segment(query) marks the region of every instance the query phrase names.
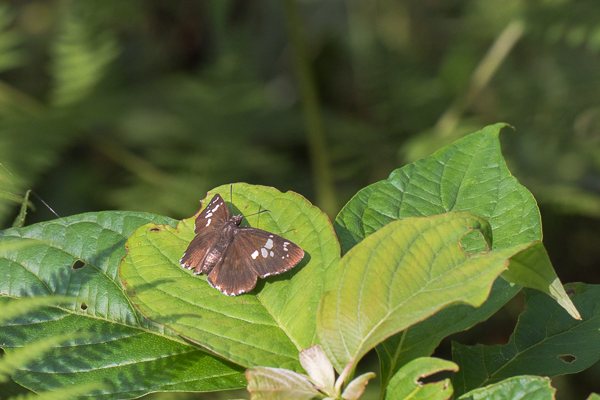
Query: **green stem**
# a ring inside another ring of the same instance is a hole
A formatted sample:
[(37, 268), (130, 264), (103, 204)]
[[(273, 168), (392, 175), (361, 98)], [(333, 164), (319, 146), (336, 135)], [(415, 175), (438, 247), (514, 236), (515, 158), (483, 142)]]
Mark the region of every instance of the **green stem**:
[(306, 128), (313, 178), (316, 188), (317, 205), (332, 217), (337, 210), (337, 204), (333, 184), (332, 174), (326, 145), (325, 136), (317, 92), (311, 69), (307, 60), (306, 43), (296, 1), (292, 0), (285, 0), (285, 10), (288, 29), (298, 82), (303, 104)]
[(160, 186), (168, 185), (171, 180), (169, 176), (165, 173), (146, 160), (114, 142), (103, 139), (94, 141), (95, 148), (116, 163), (135, 175), (142, 180), (148, 183)]
[(451, 134), (458, 124), (462, 115), (469, 106), (474, 103), (481, 93), (487, 86), (503, 62), (507, 57), (523, 35), (525, 28), (524, 23), (519, 20), (512, 20), (504, 29), (492, 45), (473, 73), (467, 91), (461, 97), (457, 98), (438, 120), (435, 126), (435, 130), (439, 136), (443, 137)]

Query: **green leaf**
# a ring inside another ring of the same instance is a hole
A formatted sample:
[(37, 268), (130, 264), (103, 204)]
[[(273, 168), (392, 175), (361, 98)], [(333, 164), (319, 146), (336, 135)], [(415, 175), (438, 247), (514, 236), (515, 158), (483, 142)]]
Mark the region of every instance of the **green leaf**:
[(169, 226), (148, 225), (141, 228), (130, 237), (127, 244), (129, 251), (121, 266), (121, 278), (130, 293), (131, 299), (146, 317), (168, 327), (179, 334), (242, 366), (272, 366), (300, 370), (298, 359), (299, 351), (312, 345), (316, 339), (316, 311), (327, 280), (326, 275), (339, 264), (339, 245), (327, 216), (298, 194), (290, 192), (282, 193), (273, 188), (243, 184), (220, 186), (207, 194), (207, 201), (218, 192), (227, 200), (232, 189), (234, 210), (247, 214), (256, 213), (261, 208), (271, 211), (248, 218), (250, 224), (284, 236), (302, 247), (306, 254), (304, 260), (292, 270), (280, 276), (261, 281), (252, 293), (234, 297), (225, 296), (207, 284), (205, 276), (195, 276), (179, 266), (179, 260), (193, 236), (194, 217), (181, 221), (175, 229)]
[(422, 379), (441, 372), (446, 371), (457, 372), (458, 366), (450, 361), (434, 358), (417, 358), (404, 365), (394, 376), (387, 387), (385, 400), (402, 400), (406, 399), (423, 400), (443, 400), (448, 399), (452, 396), (453, 390), (449, 378), (429, 383), (422, 383)]
[(34, 393), (20, 385), (19, 385), (11, 379), (7, 380), (9, 381), (0, 384), (0, 392), (7, 398), (11, 398), (9, 399), (14, 400), (13, 397), (19, 396), (23, 396), (29, 394), (34, 394)]
[(71, 298), (62, 296), (48, 296), (46, 297), (40, 297), (24, 298), (17, 302), (12, 303), (9, 307), (4, 307), (0, 316), (0, 325), (4, 324), (5, 322), (30, 312), (43, 306), (52, 306), (71, 301)]
[[(85, 332), (84, 336), (69, 343), (59, 345), (14, 375), (13, 379), (21, 385), (37, 392), (56, 389), (67, 385), (106, 381), (108, 386), (101, 393), (94, 393), (94, 398), (130, 398), (156, 391), (208, 391), (244, 387), (244, 380), (240, 370), (200, 351), (145, 320), (133, 308), (116, 278), (118, 265), (125, 253), (124, 245), (126, 237), (140, 226), (150, 222), (173, 224), (171, 219), (146, 213), (126, 212), (98, 212), (78, 215), (0, 232), (0, 249), (6, 243), (10, 244), (0, 254), (0, 294), (4, 296), (37, 298), (57, 294), (72, 297), (57, 308), (36, 309), (25, 316), (15, 317), (1, 323), (0, 344), (8, 352), (42, 338), (74, 332)], [(0, 299), (2, 306), (20, 301), (5, 297)], [(14, 243), (20, 241), (28, 245), (15, 247)]]
[(385, 388), (393, 375), (404, 364), (416, 358), (431, 355), (445, 337), (457, 332), (463, 331), (488, 318), (494, 314), (519, 291), (520, 287), (511, 284), (499, 277), (494, 283), (489, 298), (479, 307), (475, 308), (471, 306), (462, 304), (450, 306), (421, 322), (386, 340), (376, 348), (380, 364), (381, 386)]
[(320, 393), (306, 376), (286, 369), (263, 367), (255, 367), (247, 370), (246, 375), (248, 383), (247, 388), (251, 395), (251, 400), (310, 400), (320, 395)]
[(591, 393), (588, 397), (587, 400), (600, 400), (600, 395), (599, 395), (595, 393)]
[(526, 308), (521, 316), (508, 343), (504, 345), (485, 346), (483, 345), (469, 346), (453, 343), (453, 359), (461, 368), (454, 381), (455, 390), (460, 393), (516, 375), (529, 374), (553, 376), (580, 372), (598, 361), (600, 357), (598, 346), (600, 339), (600, 309), (596, 306), (600, 301), (600, 285), (570, 284), (566, 286), (572, 293), (572, 300), (581, 311), (583, 317), (582, 321), (573, 320), (567, 313), (549, 298), (535, 291), (526, 291)]
[(82, 397), (89, 396), (94, 393), (96, 393), (104, 387), (100, 382), (93, 382), (91, 383), (65, 387), (51, 391), (25, 395), (9, 399), (12, 400), (58, 400), (81, 399)]
[[(38, 358), (45, 352), (54, 346), (73, 338), (75, 335), (71, 333), (47, 337), (28, 344), (27, 346), (16, 350), (7, 354), (0, 358), (0, 382), (5, 383), (13, 373), (21, 367), (25, 366), (32, 360)], [(0, 317), (0, 324), (29, 312), (44, 305), (55, 305), (67, 301), (68, 298), (57, 296), (47, 296), (49, 297), (31, 298), (21, 300), (3, 308)]]
[(4, 382), (8, 380), (9, 376), (19, 369), (25, 367), (34, 360), (40, 358), (51, 349), (77, 336), (72, 333), (70, 334), (56, 335), (34, 341), (26, 344), (26, 346), (22, 347), (6, 353), (0, 360), (0, 382)]
[(510, 173), (502, 157), (498, 135), (504, 124), (496, 124), (467, 136), (440, 150), (428, 157), (393, 171), (388, 179), (375, 183), (360, 191), (342, 209), (334, 222), (344, 253), (367, 236), (394, 220), (408, 217), (434, 215), (452, 211), (467, 211), (488, 220), (493, 230), (493, 247), (500, 248), (541, 239), (540, 215), (533, 197)]
[[(73, 297), (72, 301), (63, 306), (67, 310), (81, 312), (81, 303), (86, 302), (85, 314), (99, 318), (110, 318), (116, 322), (127, 324), (136, 324), (139, 318), (134, 312), (120, 285), (116, 280), (118, 264), (124, 253), (125, 238), (141, 225), (153, 221), (165, 223), (174, 223), (171, 219), (146, 213), (126, 212), (101, 212), (82, 214), (37, 224), (22, 228), (8, 229), (0, 232), (0, 246), (5, 243), (10, 244), (0, 255), (0, 272), (4, 278), (0, 283), (0, 295), (19, 297), (61, 295)], [(21, 242), (28, 246), (14, 249), (11, 245)]]
[(554, 400), (555, 389), (551, 387), (551, 383), (549, 378), (536, 376), (516, 376), (483, 388), (477, 389), (461, 396), (458, 400), (486, 400), (490, 399), (499, 400)]
[[(408, 217), (434, 215), (452, 211), (468, 211), (489, 221), (493, 232), (493, 249), (501, 249), (542, 239), (540, 215), (533, 195), (511, 175), (502, 156), (498, 135), (505, 124), (495, 124), (469, 135), (440, 150), (428, 157), (393, 171), (388, 179), (375, 183), (362, 190), (348, 202), (336, 218), (335, 227), (345, 252), (363, 239), (391, 221)], [(519, 263), (510, 266), (511, 273), (504, 276), (514, 283), (544, 291), (560, 303), (577, 319), (578, 314), (562, 288), (557, 276), (548, 262), (530, 265)], [(539, 261), (540, 257), (534, 256), (534, 260)]]
[(319, 322), (319, 337), (338, 372), (348, 364), (355, 365), (362, 356), (386, 338), (425, 319), (449, 304), (460, 302), (478, 306), (486, 300), (494, 281), (507, 266), (509, 258), (528, 246), (522, 245), (499, 250), (477, 253), (467, 253), (460, 245), (462, 238), (471, 231), (478, 230), (489, 239), (489, 227), (484, 220), (467, 213), (449, 213), (431, 217), (408, 218), (390, 223), (358, 244), (342, 258), (335, 289), (325, 294), (320, 307)]
[(503, 277), (510, 281), (519, 285), (524, 286), (538, 290), (549, 295), (553, 298), (575, 319), (581, 319), (579, 312), (565, 291), (563, 286), (556, 275), (546, 250), (543, 245), (540, 243), (528, 251), (523, 253), (512, 259), (508, 271), (503, 274)]

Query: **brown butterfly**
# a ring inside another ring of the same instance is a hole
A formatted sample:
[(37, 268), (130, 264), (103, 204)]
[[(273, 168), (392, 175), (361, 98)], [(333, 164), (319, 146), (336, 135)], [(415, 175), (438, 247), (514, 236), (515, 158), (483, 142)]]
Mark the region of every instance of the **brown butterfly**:
[(194, 274), (208, 274), (207, 280), (210, 285), (228, 296), (235, 296), (252, 290), (256, 285), (258, 277), (265, 278), (271, 275), (277, 275), (289, 270), (298, 264), (304, 258), (304, 251), (299, 246), (280, 236), (260, 229), (240, 226), (243, 216), (239, 215), (231, 216), (226, 204), (220, 195), (216, 194), (205, 209), (198, 216), (195, 221), (195, 236), (180, 260), (181, 267), (194, 270)]

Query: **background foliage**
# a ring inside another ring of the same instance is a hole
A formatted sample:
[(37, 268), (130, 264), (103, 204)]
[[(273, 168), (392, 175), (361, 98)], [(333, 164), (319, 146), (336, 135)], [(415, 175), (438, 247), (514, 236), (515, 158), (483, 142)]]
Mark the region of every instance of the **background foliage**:
[[(562, 281), (599, 282), (596, 262), (600, 257), (600, 103), (600, 7), (595, 0), (423, 1), (270, 1), (266, 0), (181, 2), (128, 0), (13, 1), (0, 6), (0, 216), (3, 228), (11, 225), (27, 188), (32, 188), (62, 216), (85, 211), (112, 209), (148, 211), (177, 218), (191, 215), (208, 189), (231, 181), (246, 181), (301, 192), (333, 215), (359, 189), (388, 175), (390, 171), (490, 122), (505, 121), (517, 128), (517, 133), (503, 135), (504, 151), (516, 176), (533, 192), (542, 210), (546, 246)], [(493, 344), (505, 342), (520, 308), (516, 303), (493, 321), (461, 342)], [(580, 374), (561, 379), (558, 393), (571, 399), (596, 389), (600, 365)], [(53, 217), (35, 197), (30, 198), (37, 211), (28, 215), (28, 223)], [(438, 351), (449, 353), (448, 344)]]

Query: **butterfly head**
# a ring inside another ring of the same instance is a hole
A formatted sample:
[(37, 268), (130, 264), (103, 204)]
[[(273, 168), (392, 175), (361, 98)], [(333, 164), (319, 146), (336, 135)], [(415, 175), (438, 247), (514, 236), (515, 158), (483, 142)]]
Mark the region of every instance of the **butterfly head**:
[(235, 215), (231, 217), (230, 221), (234, 223), (235, 225), (239, 226), (241, 223), (243, 219), (243, 216), (241, 215)]

